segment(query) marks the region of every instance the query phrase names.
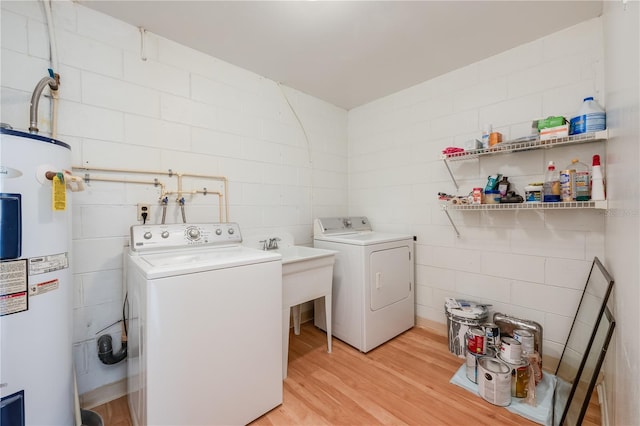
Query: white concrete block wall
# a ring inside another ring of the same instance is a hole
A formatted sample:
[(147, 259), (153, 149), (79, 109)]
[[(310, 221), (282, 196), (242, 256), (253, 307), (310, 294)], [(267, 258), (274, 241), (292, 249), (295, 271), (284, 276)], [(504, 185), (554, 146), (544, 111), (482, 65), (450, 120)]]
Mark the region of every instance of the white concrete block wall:
[[(69, 1), (52, 2), (60, 65), (61, 81), (58, 138), (72, 145), (73, 164), (109, 168), (172, 171), (228, 177), (229, 183), (230, 220), (239, 222), (243, 231), (271, 233), (288, 232), (294, 236), (296, 245), (312, 243), (312, 220), (314, 216), (346, 215), (347, 204), (347, 115), (346, 111), (262, 77), (150, 33), (146, 35), (146, 61), (141, 60), (139, 29)], [(129, 229), (136, 222), (136, 203), (151, 203), (150, 221), (160, 223), (159, 187), (90, 181), (85, 192), (73, 193), (74, 353), (80, 394), (126, 377), (126, 365), (104, 366), (97, 360), (96, 332), (122, 317), (122, 256)], [(29, 100), (37, 82), (45, 75), (50, 65), (47, 29), (41, 1), (1, 2), (2, 45), (2, 107), (0, 120), (22, 131), (29, 126)], [(216, 196), (195, 196), (187, 200), (187, 221), (220, 221)], [(50, 131), (50, 102), (45, 97), (40, 101), (39, 126), (43, 135)], [(185, 178), (185, 189), (222, 190), (218, 181)], [(123, 175), (128, 179), (159, 179), (175, 190), (175, 179), (150, 175)], [(167, 222), (181, 222), (180, 210), (172, 199), (167, 210)], [(119, 324), (109, 329), (117, 352), (121, 334)], [(285, 95), (298, 115), (304, 131), (285, 99)], [(105, 174), (91, 172), (92, 177)]]
[[(493, 310), (539, 322), (545, 330), (544, 352), (559, 358), (594, 255), (604, 258), (604, 215), (601, 211), (504, 212), (450, 212), (462, 235), (457, 239), (437, 200), (437, 192), (457, 193), (439, 154), (446, 146), (459, 146), (467, 139), (480, 138), (483, 125), (489, 122), (509, 140), (529, 134), (532, 120), (552, 115), (570, 116), (577, 111), (584, 97), (593, 95), (604, 107), (602, 22), (599, 17), (349, 111), (349, 215), (368, 215), (375, 229), (406, 232), (417, 235), (416, 265), (417, 315), (425, 319), (445, 324), (444, 297), (466, 298), (493, 305)], [(461, 187), (457, 194), (466, 194), (475, 186), (485, 187), (487, 175), (498, 173), (508, 176), (513, 188), (522, 195), (528, 182), (541, 182), (547, 162), (552, 159), (560, 169), (576, 157), (589, 164), (593, 154), (605, 155), (606, 142), (543, 150), (450, 163)]]
[(609, 415), (607, 424), (622, 425), (637, 423), (640, 416), (640, 363), (640, 342), (638, 330), (640, 315), (636, 307), (640, 298), (640, 269), (637, 261), (640, 257), (640, 188), (640, 170), (637, 165), (640, 158), (640, 38), (640, 2), (605, 2), (603, 12), (606, 67), (606, 91), (609, 110), (607, 118), (615, 131), (607, 156), (608, 167), (607, 182), (608, 197), (611, 203), (606, 218), (605, 252), (607, 257), (606, 265), (615, 281), (612, 301), (609, 305), (616, 319), (616, 325), (612, 342), (607, 352), (604, 371)]

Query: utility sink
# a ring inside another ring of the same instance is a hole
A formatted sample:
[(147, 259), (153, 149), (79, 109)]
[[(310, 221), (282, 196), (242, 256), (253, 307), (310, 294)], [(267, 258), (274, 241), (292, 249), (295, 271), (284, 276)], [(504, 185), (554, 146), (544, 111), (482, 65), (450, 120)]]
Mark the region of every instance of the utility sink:
[(281, 254), (282, 258), (283, 277), (293, 275), (295, 279), (306, 278), (304, 273), (310, 271), (320, 269), (329, 265), (332, 272), (336, 251), (302, 246), (290, 246), (277, 249), (271, 251)]
[(302, 246), (288, 246), (271, 251), (281, 254), (282, 260), (283, 303), (282, 307), (283, 339), (283, 378), (287, 377), (288, 346), (289, 336), (290, 308), (293, 307), (294, 331), (297, 336), (300, 332), (300, 304), (322, 297), (325, 297), (325, 311), (328, 351), (331, 352), (331, 298), (333, 269), (336, 251)]

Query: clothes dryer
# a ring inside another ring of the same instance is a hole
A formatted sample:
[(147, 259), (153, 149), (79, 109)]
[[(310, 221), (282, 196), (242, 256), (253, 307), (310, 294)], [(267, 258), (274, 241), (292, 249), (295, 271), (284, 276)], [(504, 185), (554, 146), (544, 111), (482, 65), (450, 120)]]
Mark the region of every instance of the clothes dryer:
[[(314, 223), (314, 247), (337, 251), (333, 277), (332, 300), (332, 335), (365, 353), (371, 350), (414, 326), (415, 322), (414, 263), (414, 236), (373, 231), (367, 217), (317, 218)], [(315, 325), (325, 330), (324, 304), (323, 300), (316, 300), (314, 304), (315, 308)]]

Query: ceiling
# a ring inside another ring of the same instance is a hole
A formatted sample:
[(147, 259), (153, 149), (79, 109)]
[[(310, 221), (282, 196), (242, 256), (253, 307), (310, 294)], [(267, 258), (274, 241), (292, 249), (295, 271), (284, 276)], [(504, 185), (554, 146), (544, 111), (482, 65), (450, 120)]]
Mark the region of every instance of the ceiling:
[(347, 110), (568, 27), (601, 15), (602, 1), (365, 1), (184, 1), (148, 0), (144, 1), (80, 0), (81, 4), (266, 77), (331, 103)]

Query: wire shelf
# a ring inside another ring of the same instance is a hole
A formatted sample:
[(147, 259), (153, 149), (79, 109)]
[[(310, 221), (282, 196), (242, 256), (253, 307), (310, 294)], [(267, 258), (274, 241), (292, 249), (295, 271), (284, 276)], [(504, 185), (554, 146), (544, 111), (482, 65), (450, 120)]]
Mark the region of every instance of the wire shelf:
[(443, 210), (487, 211), (504, 210), (555, 210), (578, 209), (607, 209), (607, 200), (601, 201), (586, 201), (564, 202), (543, 202), (537, 203), (533, 202), (517, 203), (485, 204), (457, 204), (443, 203), (441, 206)]
[(512, 141), (502, 142), (486, 149), (479, 149), (469, 150), (448, 154), (441, 154), (440, 159), (451, 161), (458, 161), (474, 159), (482, 156), (516, 152), (539, 149), (547, 149), (567, 145), (604, 140), (608, 139), (608, 129), (603, 131), (587, 133), (545, 140), (538, 139), (520, 142)]

